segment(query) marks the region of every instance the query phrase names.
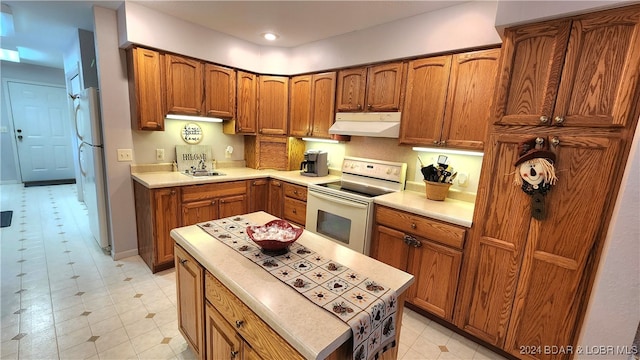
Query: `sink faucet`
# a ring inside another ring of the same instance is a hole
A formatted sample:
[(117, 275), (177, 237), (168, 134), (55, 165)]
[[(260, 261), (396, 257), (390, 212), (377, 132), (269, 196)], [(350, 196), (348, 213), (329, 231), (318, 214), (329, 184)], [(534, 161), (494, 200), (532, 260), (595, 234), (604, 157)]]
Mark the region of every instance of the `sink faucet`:
[(200, 159), (198, 164), (198, 168), (201, 170), (206, 170), (206, 165), (204, 160), (202, 159)]

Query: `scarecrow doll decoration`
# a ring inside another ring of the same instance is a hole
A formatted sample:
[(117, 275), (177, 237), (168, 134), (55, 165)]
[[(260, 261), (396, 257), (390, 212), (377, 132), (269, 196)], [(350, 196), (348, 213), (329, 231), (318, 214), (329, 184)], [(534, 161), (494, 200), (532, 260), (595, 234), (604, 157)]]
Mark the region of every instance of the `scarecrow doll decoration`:
[(554, 165), (556, 157), (554, 153), (548, 150), (548, 145), (545, 139), (540, 136), (519, 144), (519, 157), (514, 164), (517, 169), (515, 176), (514, 184), (521, 187), (524, 192), (532, 196), (531, 201), (531, 213), (534, 218), (538, 220), (544, 220), (546, 213), (544, 202), (544, 196), (557, 181)]

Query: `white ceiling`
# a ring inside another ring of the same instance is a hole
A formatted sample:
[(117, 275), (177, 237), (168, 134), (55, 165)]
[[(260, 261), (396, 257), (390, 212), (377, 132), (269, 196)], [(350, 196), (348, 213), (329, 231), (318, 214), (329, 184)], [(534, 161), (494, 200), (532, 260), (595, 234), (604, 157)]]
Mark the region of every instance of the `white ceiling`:
[[(172, 1), (129, 0), (150, 8), (259, 45), (293, 47), (312, 42), (459, 4), (469, 0), (427, 1)], [(13, 13), (16, 33), (9, 37), (2, 37), (0, 44), (3, 48), (13, 50), (20, 49), (22, 62), (38, 65), (63, 68), (62, 55), (77, 36), (77, 29), (93, 30), (92, 5), (116, 9), (123, 1), (2, 1), (11, 7)], [(259, 36), (266, 31), (273, 31), (281, 36), (276, 42), (269, 42)]]

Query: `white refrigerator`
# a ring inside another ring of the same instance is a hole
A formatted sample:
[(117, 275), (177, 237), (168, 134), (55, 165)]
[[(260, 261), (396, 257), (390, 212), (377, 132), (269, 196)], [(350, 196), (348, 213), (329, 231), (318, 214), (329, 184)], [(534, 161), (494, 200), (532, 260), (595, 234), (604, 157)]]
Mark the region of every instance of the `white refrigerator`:
[(83, 198), (88, 211), (90, 231), (101, 248), (108, 249), (109, 245), (107, 216), (106, 185), (104, 170), (104, 150), (102, 142), (102, 131), (99, 112), (98, 90), (92, 87), (85, 89), (75, 96), (74, 104), (75, 108), (75, 123), (78, 140), (78, 158), (81, 175)]

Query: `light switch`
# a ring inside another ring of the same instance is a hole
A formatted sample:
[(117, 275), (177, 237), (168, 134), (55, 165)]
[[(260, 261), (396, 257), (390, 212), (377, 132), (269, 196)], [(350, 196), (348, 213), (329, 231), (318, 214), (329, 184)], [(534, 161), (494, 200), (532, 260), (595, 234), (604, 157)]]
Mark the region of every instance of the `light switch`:
[(156, 149), (156, 160), (163, 160), (165, 159), (164, 154), (164, 149)]
[(132, 150), (130, 149), (117, 149), (117, 158), (119, 162), (131, 162), (132, 160)]

